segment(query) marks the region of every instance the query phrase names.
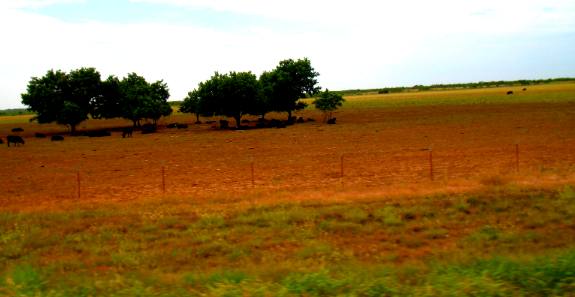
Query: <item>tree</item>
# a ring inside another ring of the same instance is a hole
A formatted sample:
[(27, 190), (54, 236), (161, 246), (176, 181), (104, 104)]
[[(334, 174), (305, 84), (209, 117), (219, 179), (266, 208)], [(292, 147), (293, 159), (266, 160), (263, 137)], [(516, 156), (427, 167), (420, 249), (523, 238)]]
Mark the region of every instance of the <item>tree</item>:
[(228, 74), (220, 74), (216, 72), (209, 80), (200, 83), (196, 89), (188, 93), (188, 97), (183, 102), (181, 110), (185, 112), (192, 112), (197, 114), (206, 114), (221, 115), (234, 118), (238, 129), (241, 125), (241, 117), (246, 114), (258, 114), (261, 101), (260, 85), (255, 75), (250, 72), (231, 72)]
[(23, 104), (27, 105), (29, 110), (36, 112), (37, 116), (33, 119), (41, 123), (45, 123), (56, 122), (60, 124), (69, 126), (71, 134), (75, 134), (77, 125), (88, 118), (88, 115), (91, 111), (91, 105), (93, 101), (100, 96), (101, 88), (100, 74), (93, 68), (82, 68), (71, 71), (69, 75), (59, 70), (57, 71), (49, 70), (44, 77), (39, 78), (33, 77), (27, 87), (27, 92), (21, 95)]
[(302, 109), (308, 106), (304, 103), (299, 101), (300, 98), (317, 94), (320, 90), (317, 79), (319, 73), (315, 71), (308, 58), (295, 60), (290, 59), (281, 61), (275, 69), (269, 72), (264, 72), (260, 77), (260, 81), (265, 99), (266, 107), (271, 111), (284, 112), (288, 113), (289, 120), (293, 111)]
[(345, 99), (340, 95), (334, 92), (330, 92), (327, 88), (324, 92), (320, 93), (319, 98), (315, 99), (313, 103), (317, 109), (322, 111), (325, 115), (326, 120), (330, 120), (332, 117), (332, 112), (336, 110), (337, 108), (342, 106)]
[(91, 113), (93, 118), (99, 119), (106, 118), (106, 119), (120, 117), (122, 116), (121, 110), (120, 89), (120, 81), (117, 77), (113, 76), (109, 76), (106, 80), (102, 82), (101, 87), (101, 92), (100, 96), (95, 99), (92, 104), (92, 109)]
[(119, 99), (120, 113), (121, 117), (132, 121), (134, 127), (139, 126), (140, 122), (144, 117), (144, 103), (148, 94), (148, 84), (144, 78), (135, 73), (131, 73), (119, 82)]
[(188, 92), (187, 96), (183, 101), (179, 108), (180, 112), (187, 113), (191, 113), (195, 114), (196, 118), (196, 123), (200, 122), (199, 118), (202, 113), (202, 109), (200, 105), (201, 103), (199, 95), (199, 92), (195, 89), (192, 91)]
[(167, 116), (172, 113), (172, 109), (167, 101), (170, 95), (168, 89), (167, 84), (162, 81), (157, 81), (153, 83), (148, 85), (148, 96), (144, 102), (143, 117), (152, 120), (155, 125), (159, 119), (163, 116)]

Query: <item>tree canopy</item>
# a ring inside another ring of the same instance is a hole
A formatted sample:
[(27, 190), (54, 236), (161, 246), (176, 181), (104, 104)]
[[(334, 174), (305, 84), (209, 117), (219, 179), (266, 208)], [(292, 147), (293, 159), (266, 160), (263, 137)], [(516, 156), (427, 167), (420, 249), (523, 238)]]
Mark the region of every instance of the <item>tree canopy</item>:
[(184, 101), (180, 110), (183, 112), (189, 112), (197, 114), (205, 114), (220, 115), (234, 118), (236, 122), (236, 126), (240, 127), (241, 121), (241, 117), (246, 114), (258, 114), (261, 102), (260, 87), (259, 83), (255, 75), (250, 72), (231, 72), (228, 74), (221, 74), (217, 72), (208, 80), (200, 83), (197, 89), (190, 92)]
[(37, 115), (34, 119), (41, 123), (57, 122), (57, 123), (69, 126), (72, 134), (75, 133), (77, 125), (88, 118), (88, 116), (92, 110), (92, 104), (101, 95), (101, 85), (100, 74), (93, 68), (81, 68), (72, 71), (68, 74), (59, 70), (58, 71), (50, 70), (41, 78), (33, 77), (27, 87), (27, 92), (21, 95), (23, 104), (29, 106), (28, 109), (37, 113)]
[(49, 70), (42, 78), (33, 77), (28, 84), (26, 93), (22, 94), (22, 103), (28, 106), (28, 109), (38, 114), (34, 119), (41, 123), (55, 122), (69, 126), (72, 134), (76, 133), (76, 126), (90, 116), (94, 118), (109, 118), (122, 117), (133, 121), (135, 126), (142, 119), (149, 119), (155, 122), (161, 117), (171, 114), (172, 110), (167, 101), (170, 95), (167, 84), (162, 81), (157, 81), (153, 83), (149, 83), (142, 77), (134, 73), (121, 80), (114, 76), (109, 76), (105, 81), (101, 81), (100, 74), (93, 68), (82, 68), (72, 71), (68, 74), (59, 70)]
[(236, 120), (236, 124), (239, 128), (242, 115), (248, 114), (264, 116), (268, 112), (274, 111), (279, 112), (287, 112), (290, 119), (292, 112), (306, 107), (306, 103), (298, 101), (299, 99), (317, 94), (320, 89), (317, 85), (317, 78), (318, 74), (313, 68), (309, 60), (305, 58), (295, 61), (291, 59), (281, 61), (275, 69), (262, 73), (258, 80), (255, 75), (250, 72), (231, 72), (227, 74), (221, 74), (217, 72), (208, 80), (199, 83), (198, 87), (189, 93), (182, 103), (179, 111), (201, 115), (220, 115), (232, 117)]
[(342, 96), (334, 92), (330, 92), (327, 88), (325, 91), (320, 93), (319, 97), (312, 102), (318, 110), (320, 110), (326, 114), (326, 120), (332, 119), (332, 112), (338, 109), (337, 108), (342, 106), (345, 100)]
[(307, 96), (312, 96), (318, 93), (320, 89), (317, 79), (319, 73), (314, 70), (309, 59), (305, 58), (296, 61), (289, 59), (281, 61), (273, 71), (265, 72), (259, 77), (261, 83), (266, 105), (269, 111), (284, 112), (288, 112), (288, 119), (293, 111), (302, 109), (306, 107), (305, 103), (298, 100)]

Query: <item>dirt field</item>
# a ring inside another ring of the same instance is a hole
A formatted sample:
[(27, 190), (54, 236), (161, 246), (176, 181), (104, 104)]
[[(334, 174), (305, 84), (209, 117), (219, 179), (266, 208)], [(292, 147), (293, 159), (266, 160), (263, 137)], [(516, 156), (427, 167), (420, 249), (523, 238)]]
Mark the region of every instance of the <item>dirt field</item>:
[[(158, 134), (146, 135), (135, 133), (133, 138), (122, 139), (119, 132), (105, 138), (67, 137), (61, 144), (33, 137), (34, 132), (65, 133), (63, 126), (27, 123), (26, 117), (7, 117), (0, 120), (0, 137), (4, 138), (14, 126), (23, 127), (26, 144), (20, 147), (0, 147), (0, 176), (2, 192), (2, 204), (6, 207), (36, 206), (57, 201), (78, 202), (78, 174), (80, 179), (80, 201), (89, 203), (157, 197), (164, 195), (202, 200), (212, 197), (227, 198), (250, 196), (262, 197), (271, 192), (279, 193), (287, 199), (336, 198), (344, 193), (384, 195), (444, 191), (469, 191), (484, 185), (514, 183), (528, 185), (562, 184), (575, 181), (575, 85), (532, 87), (525, 95), (518, 93), (510, 102), (504, 102), (511, 96), (501, 96), (506, 88), (475, 91), (451, 91), (389, 96), (348, 97), (348, 106), (336, 113), (338, 125), (326, 125), (319, 122), (321, 114), (313, 110), (301, 112), (298, 116), (315, 118), (319, 121), (299, 124), (283, 129), (258, 129), (243, 131), (223, 131), (214, 129), (209, 125), (192, 125), (186, 130), (161, 129)], [(122, 120), (100, 121), (92, 120), (82, 124), (79, 130), (130, 125)], [(161, 123), (166, 124), (173, 121), (193, 123), (193, 116), (175, 114)], [(429, 104), (409, 104), (426, 100)], [(286, 115), (268, 115), (270, 119)], [(255, 181), (252, 185), (252, 163)]]

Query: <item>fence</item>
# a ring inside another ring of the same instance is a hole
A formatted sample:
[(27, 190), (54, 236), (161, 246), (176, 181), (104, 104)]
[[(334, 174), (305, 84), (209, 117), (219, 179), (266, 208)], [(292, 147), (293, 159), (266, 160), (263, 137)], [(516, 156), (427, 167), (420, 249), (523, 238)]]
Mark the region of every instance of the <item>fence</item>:
[(551, 146), (522, 146), (516, 144), (499, 148), (479, 148), (471, 150), (462, 150), (455, 148), (440, 150), (431, 148), (384, 151), (327, 152), (311, 152), (296, 156), (272, 154), (248, 155), (241, 160), (218, 159), (189, 161), (176, 159), (152, 160), (142, 160), (128, 163), (115, 160), (108, 162), (83, 162), (76, 160), (68, 162), (76, 166), (63, 166), (57, 162), (35, 166), (18, 166), (0, 173), (4, 185), (3, 196), (11, 198), (49, 197), (65, 199), (75, 198), (82, 199), (99, 197), (125, 199), (159, 195), (193, 195), (201, 193), (234, 193), (256, 189), (273, 189), (293, 191), (308, 189), (342, 187), (382, 187), (444, 182), (459, 179), (476, 179), (490, 176), (515, 174), (526, 175), (557, 174), (565, 176), (575, 172), (575, 153), (563, 149), (561, 154), (554, 153), (555, 148)]

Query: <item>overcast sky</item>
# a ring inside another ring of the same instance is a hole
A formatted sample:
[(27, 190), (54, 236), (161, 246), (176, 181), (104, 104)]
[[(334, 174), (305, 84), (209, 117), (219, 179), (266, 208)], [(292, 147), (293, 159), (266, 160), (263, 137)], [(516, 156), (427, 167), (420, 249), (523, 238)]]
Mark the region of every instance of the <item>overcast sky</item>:
[(393, 0), (383, 1), (353, 0), (299, 0), (281, 1), (259, 0), (0, 0), (0, 24), (2, 41), (0, 48), (0, 108), (21, 107), (20, 94), (24, 92), (31, 77), (42, 76), (50, 69), (70, 70), (82, 67), (95, 67), (104, 78), (112, 74), (122, 78), (132, 71), (144, 76), (148, 81), (163, 80), (167, 82), (172, 95), (170, 100), (180, 100), (201, 81), (208, 79), (214, 72), (251, 71), (259, 76), (263, 70), (271, 70), (283, 59), (308, 57), (320, 75), (319, 80), (322, 87), (334, 90), (423, 84), (564, 77), (575, 77), (575, 0), (527, 0), (519, 1), (497, 0)]

